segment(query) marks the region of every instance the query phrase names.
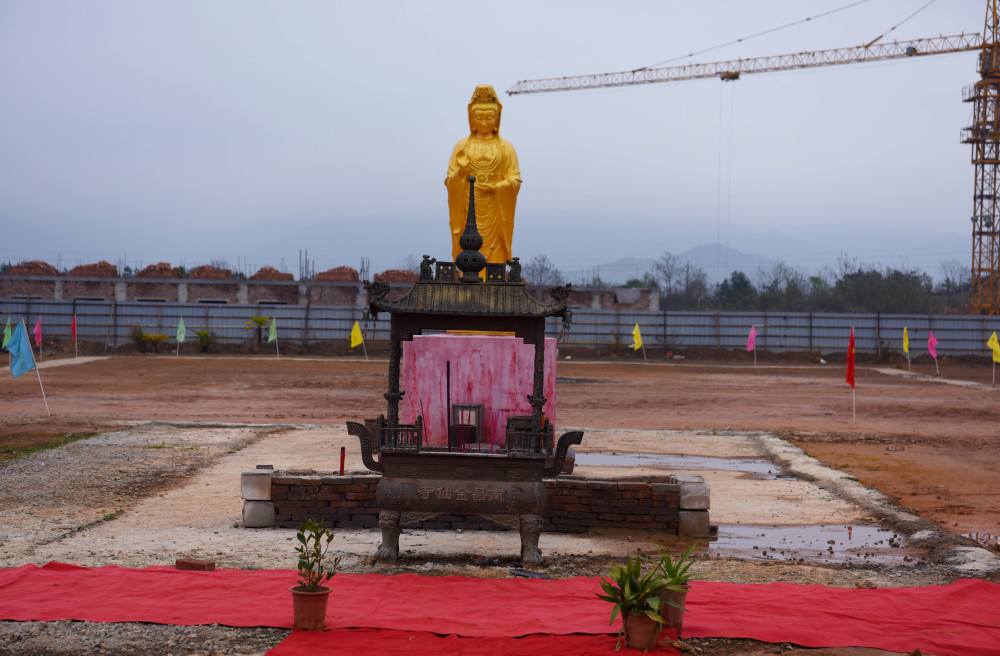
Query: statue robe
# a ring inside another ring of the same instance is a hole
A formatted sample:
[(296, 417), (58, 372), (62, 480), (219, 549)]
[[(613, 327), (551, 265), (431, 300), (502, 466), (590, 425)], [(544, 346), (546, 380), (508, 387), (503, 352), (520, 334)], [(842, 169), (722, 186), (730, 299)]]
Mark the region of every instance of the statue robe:
[(477, 228), (483, 240), (481, 251), (489, 263), (503, 263), (511, 258), (513, 228), (516, 200), (521, 181), (517, 157), (513, 146), (507, 141), (498, 136), (476, 145), (480, 149), (493, 148), (492, 156), (488, 162), (476, 162), (476, 157), (470, 157), (470, 143), (474, 140), (471, 136), (458, 141), (451, 156), (446, 180), (453, 247), (453, 261), (463, 249), (459, 245), (459, 239), (465, 229), (468, 209), (469, 188), (468, 175), (475, 175), (478, 180), (487, 180), (494, 183), (503, 182), (490, 194), (476, 193), (477, 217)]

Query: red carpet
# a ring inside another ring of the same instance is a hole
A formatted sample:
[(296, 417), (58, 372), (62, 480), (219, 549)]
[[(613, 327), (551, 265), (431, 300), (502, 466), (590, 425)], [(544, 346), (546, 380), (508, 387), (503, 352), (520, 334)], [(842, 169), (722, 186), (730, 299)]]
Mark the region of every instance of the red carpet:
[[(337, 574), (334, 580), (327, 626), (337, 631), (295, 633), (273, 653), (279, 656), (331, 653), (313, 643), (329, 641), (345, 654), (352, 640), (372, 654), (439, 653), (486, 654), (477, 644), (492, 644), (489, 655), (529, 653), (524, 646), (541, 649), (540, 641), (557, 640), (560, 644), (542, 651), (590, 653), (587, 649), (599, 649), (617, 628), (608, 625), (609, 606), (595, 597), (599, 587), (596, 579), (541, 580)], [(1000, 656), (1000, 585), (964, 579), (947, 586), (861, 590), (787, 584), (751, 585), (695, 582), (690, 595), (683, 636), (749, 638), (770, 642), (788, 642), (810, 647), (866, 646), (904, 653), (918, 648), (927, 654)], [(41, 568), (32, 565), (0, 571), (0, 620), (48, 620), (67, 619), (110, 622), (141, 621), (170, 624), (223, 624), (233, 626), (291, 627), (291, 587), (297, 578), (292, 570), (190, 572), (162, 566), (137, 570), (108, 567), (95, 569), (52, 563)], [(490, 638), (486, 642), (462, 638)], [(561, 646), (571, 638), (574, 646)]]

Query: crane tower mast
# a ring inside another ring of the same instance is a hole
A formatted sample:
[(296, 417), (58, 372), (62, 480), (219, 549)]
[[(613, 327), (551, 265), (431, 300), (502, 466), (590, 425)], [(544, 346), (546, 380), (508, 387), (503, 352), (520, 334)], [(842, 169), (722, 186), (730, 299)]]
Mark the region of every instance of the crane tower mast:
[(983, 45), (979, 60), (980, 80), (963, 90), (963, 100), (973, 103), (973, 124), (962, 131), (962, 141), (972, 145), (972, 161), (975, 171), (972, 225), (971, 310), (973, 314), (1000, 315), (1000, 230), (997, 200), (1000, 178), (998, 171), (1000, 164), (1000, 55), (998, 15), (998, 0), (988, 0)]

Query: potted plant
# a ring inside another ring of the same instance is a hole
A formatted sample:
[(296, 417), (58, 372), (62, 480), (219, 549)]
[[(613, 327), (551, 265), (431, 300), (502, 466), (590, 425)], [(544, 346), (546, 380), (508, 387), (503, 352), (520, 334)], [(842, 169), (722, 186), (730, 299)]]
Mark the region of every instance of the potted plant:
[(701, 577), (690, 571), (691, 566), (700, 559), (690, 557), (698, 542), (694, 542), (681, 556), (674, 557), (667, 546), (657, 544), (656, 548), (660, 559), (655, 569), (660, 572), (663, 586), (659, 594), (663, 608), (662, 614), (665, 627), (675, 629), (678, 635), (681, 633), (686, 600), (686, 596), (690, 588), (690, 581)]
[(294, 627), (309, 630), (324, 628), (328, 600), (331, 589), (323, 584), (333, 577), (341, 559), (339, 556), (332, 560), (332, 565), (327, 566), (326, 562), (329, 545), (333, 537), (333, 531), (323, 528), (314, 519), (309, 519), (300, 526), (296, 537), (298, 542), (296, 550), (299, 555), (297, 568), (298, 574), (298, 585), (291, 588), (293, 600)]
[(661, 603), (660, 594), (664, 584), (657, 567), (645, 575), (641, 573), (642, 565), (641, 556), (637, 556), (633, 561), (629, 555), (624, 566), (612, 565), (608, 578), (601, 577), (601, 586), (605, 594), (598, 594), (598, 598), (613, 604), (609, 623), (613, 624), (620, 613), (622, 620), (622, 627), (619, 632), (615, 651), (620, 651), (623, 636), (627, 646), (647, 651), (658, 643), (662, 619), (659, 613)]

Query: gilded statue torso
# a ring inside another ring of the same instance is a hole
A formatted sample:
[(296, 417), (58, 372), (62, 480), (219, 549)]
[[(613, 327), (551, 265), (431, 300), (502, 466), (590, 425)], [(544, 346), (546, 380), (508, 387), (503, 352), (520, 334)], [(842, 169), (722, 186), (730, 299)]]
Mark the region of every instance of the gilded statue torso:
[(480, 251), (489, 263), (502, 263), (511, 258), (513, 228), (517, 194), (521, 183), (517, 157), (512, 145), (499, 136), (499, 126), (502, 107), (492, 87), (481, 85), (476, 90), (468, 108), (470, 135), (458, 142), (453, 150), (445, 182), (448, 190), (448, 200), (454, 259), (461, 251), (459, 238), (465, 228), (469, 197), (468, 176), (476, 176), (475, 211), (478, 231), (483, 241)]
[(470, 169), (480, 182), (496, 182), (503, 178), (500, 173), (502, 158), (502, 149), (498, 138), (490, 139), (470, 139), (466, 148)]

